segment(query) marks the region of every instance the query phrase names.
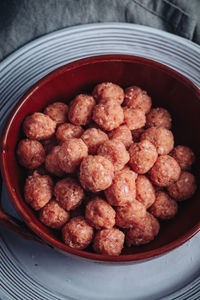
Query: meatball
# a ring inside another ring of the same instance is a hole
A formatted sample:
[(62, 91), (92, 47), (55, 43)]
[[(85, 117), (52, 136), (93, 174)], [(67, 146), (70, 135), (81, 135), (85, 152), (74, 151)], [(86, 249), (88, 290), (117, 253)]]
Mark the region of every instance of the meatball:
[(116, 173), (111, 186), (107, 189), (105, 191), (106, 198), (110, 205), (117, 206), (124, 206), (130, 203), (134, 200), (135, 200), (136, 194), (135, 179), (136, 177), (134, 172), (130, 170), (126, 169), (117, 172)]
[(57, 140), (61, 143), (73, 138), (80, 138), (84, 131), (82, 127), (81, 126), (77, 126), (69, 123), (64, 123), (59, 126), (56, 132), (56, 136)]
[(110, 131), (118, 127), (123, 123), (124, 119), (124, 115), (122, 107), (116, 102), (111, 100), (110, 100), (105, 103), (101, 103), (95, 106), (93, 112), (93, 119), (103, 130)]
[(34, 171), (33, 175), (28, 177), (25, 184), (24, 191), (24, 195), (25, 201), (31, 205), (34, 210), (38, 210), (45, 206), (49, 201), (52, 197), (53, 193), (53, 182), (49, 175), (45, 175), (41, 176), (37, 171)]
[(172, 152), (171, 155), (179, 164), (182, 170), (189, 170), (191, 166), (195, 161), (195, 156), (192, 150), (188, 147), (180, 145), (179, 145), (175, 147)]
[(174, 146), (174, 139), (173, 135), (171, 131), (165, 128), (161, 127), (157, 128), (156, 127), (152, 127), (147, 129), (146, 129), (142, 135), (141, 136), (141, 140), (149, 140), (155, 146), (157, 151), (159, 155), (164, 155), (170, 153)]
[(136, 199), (143, 204), (146, 208), (147, 209), (154, 203), (155, 199), (155, 190), (151, 182), (147, 177), (143, 175), (139, 175), (136, 180)]
[(123, 168), (125, 165), (129, 160), (129, 154), (126, 149), (124, 145), (121, 141), (117, 140), (113, 139), (115, 140), (109, 140), (105, 142), (103, 143), (105, 144), (100, 145), (97, 152), (98, 154), (106, 158), (112, 162), (115, 171), (123, 169)]
[(54, 194), (56, 198), (56, 200), (65, 210), (69, 211), (74, 209), (81, 204), (82, 200), (84, 196), (84, 191), (75, 179), (68, 177), (57, 182), (54, 188)]
[(114, 176), (114, 169), (112, 164), (109, 160), (104, 157), (98, 155), (94, 156), (89, 155), (91, 156), (89, 156), (83, 160), (80, 166), (80, 181), (83, 188), (92, 192), (96, 192), (104, 190), (109, 187), (112, 183), (112, 180)]
[(106, 201), (99, 197), (95, 197), (95, 198), (88, 202), (86, 206), (85, 213), (85, 217), (89, 224), (97, 229), (106, 228), (112, 228), (115, 224), (115, 210)]
[(125, 125), (122, 125), (117, 128), (109, 132), (109, 137), (111, 140), (116, 139), (120, 141), (124, 144), (126, 148), (129, 148), (130, 146), (133, 142), (132, 138), (132, 134), (129, 128)]
[(108, 138), (107, 134), (101, 130), (96, 128), (90, 128), (86, 130), (81, 137), (81, 138), (87, 146), (88, 148), (88, 153), (91, 154), (96, 154), (98, 147), (105, 142)]
[(149, 127), (163, 127), (167, 129), (170, 129), (171, 127), (171, 117), (169, 113), (166, 109), (162, 108), (154, 108), (147, 114), (146, 119), (146, 126)]
[(68, 221), (69, 217), (69, 213), (62, 208), (56, 201), (53, 200), (48, 203), (41, 209), (39, 218), (41, 222), (45, 224), (45, 225), (55, 229), (59, 229)]
[(90, 244), (92, 240), (94, 235), (94, 231), (93, 229), (86, 221), (83, 216), (79, 216), (71, 219), (62, 229), (62, 236), (65, 243), (69, 246), (73, 248), (80, 249), (84, 249)]
[(125, 89), (125, 95), (124, 102), (123, 104), (129, 107), (135, 108), (137, 109), (141, 109), (145, 114), (149, 112), (151, 108), (152, 103), (151, 99), (147, 94), (147, 93), (140, 88), (136, 86), (132, 86)]
[(17, 148), (17, 153), (18, 159), (20, 164), (26, 168), (33, 169), (38, 167), (44, 162), (45, 158), (45, 153), (44, 149), (42, 145), (39, 141), (26, 139), (24, 139), (20, 141)]
[(69, 173), (73, 173), (80, 164), (83, 159), (84, 158), (88, 156), (88, 149), (86, 145), (82, 140), (83, 139), (75, 139), (75, 138), (64, 142), (60, 148), (60, 150), (57, 155), (58, 157), (58, 164), (61, 170), (62, 169), (64, 172)]
[(144, 126), (146, 122), (146, 117), (144, 113), (141, 109), (137, 109), (129, 107), (123, 107), (124, 117), (124, 122), (129, 129), (132, 130), (138, 129)]
[(116, 225), (122, 228), (130, 228), (140, 223), (142, 218), (144, 218), (146, 214), (146, 210), (144, 205), (143, 204), (136, 200), (133, 201), (125, 206), (116, 207)]
[(165, 220), (173, 218), (176, 214), (178, 210), (178, 206), (176, 201), (169, 197), (166, 193), (162, 191), (158, 191), (157, 193), (156, 191), (156, 199), (155, 201), (149, 210), (151, 214), (160, 219)]
[(188, 172), (182, 172), (179, 179), (174, 183), (169, 186), (168, 187), (167, 189), (170, 196), (174, 198), (175, 200), (180, 201), (186, 200), (192, 197), (194, 194), (197, 188), (194, 175)]
[(93, 248), (95, 252), (106, 255), (119, 256), (123, 248), (125, 237), (124, 233), (116, 228), (112, 228), (110, 229), (103, 229), (97, 232), (93, 242)]
[(28, 116), (27, 116), (23, 124), (23, 129), (26, 136), (31, 139), (40, 140), (49, 138), (54, 134), (56, 126), (56, 122), (54, 121), (48, 116), (44, 114), (39, 112), (36, 112), (32, 114)]
[(134, 171), (139, 174), (143, 174), (149, 171), (152, 167), (156, 161), (158, 156), (155, 146), (149, 141), (148, 140), (144, 140), (142, 141), (134, 144), (129, 148), (129, 152), (130, 156), (129, 164)]
[(152, 241), (158, 233), (160, 228), (159, 222), (157, 220), (154, 216), (147, 212), (146, 215), (147, 216), (143, 219), (141, 219), (141, 221), (139, 225), (129, 229), (126, 234), (126, 242), (128, 247), (131, 247), (132, 245), (136, 246), (144, 244), (146, 244)]
[(59, 166), (58, 163), (58, 152), (60, 151), (60, 147), (62, 146), (55, 146), (51, 151), (46, 157), (45, 162), (45, 167), (47, 171), (59, 177), (63, 177), (65, 173), (64, 172)]
[(76, 125), (85, 125), (89, 123), (91, 119), (93, 109), (96, 103), (93, 97), (89, 95), (83, 94), (79, 94), (71, 103), (69, 107), (68, 116), (69, 121), (73, 124)]
[(134, 142), (139, 142), (140, 140), (140, 138), (143, 132), (145, 131), (144, 128), (137, 128), (139, 129), (132, 130), (132, 137)]
[(44, 111), (44, 114), (48, 115), (51, 119), (55, 121), (57, 125), (63, 123), (65, 123), (67, 121), (67, 117), (68, 107), (65, 103), (61, 102), (54, 102), (46, 107)]
[(110, 82), (104, 82), (95, 86), (95, 87), (93, 90), (93, 96), (97, 101), (98, 102), (103, 102), (106, 100), (110, 99), (115, 101), (119, 104), (123, 104), (122, 103), (124, 100), (124, 92), (122, 88), (118, 85), (114, 84)]
[(158, 186), (163, 187), (168, 186), (174, 182), (178, 180), (179, 176), (180, 176), (181, 170), (179, 165), (174, 158), (168, 155), (163, 155), (159, 156), (156, 162), (152, 168), (149, 172), (150, 178), (153, 183)]

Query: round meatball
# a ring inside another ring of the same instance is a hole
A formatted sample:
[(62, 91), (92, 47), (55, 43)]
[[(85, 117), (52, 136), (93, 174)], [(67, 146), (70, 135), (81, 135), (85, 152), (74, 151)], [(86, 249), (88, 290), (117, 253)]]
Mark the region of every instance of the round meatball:
[(194, 175), (188, 172), (182, 172), (179, 179), (174, 183), (169, 186), (168, 187), (167, 189), (170, 196), (174, 198), (175, 200), (180, 201), (186, 200), (192, 197), (194, 194), (197, 188)]
[(81, 184), (83, 188), (92, 192), (96, 192), (104, 190), (109, 187), (112, 183), (112, 180), (114, 176), (114, 169), (112, 164), (109, 160), (104, 157), (98, 155), (94, 156), (89, 155), (87, 158), (83, 159), (83, 160), (80, 166), (80, 176), (79, 174)]
[(144, 205), (138, 201), (136, 200), (135, 200), (130, 203), (129, 203), (125, 206), (116, 207), (116, 225), (122, 228), (130, 228), (135, 226), (141, 222), (141, 218), (144, 218), (146, 214), (146, 210)]
[(125, 89), (125, 95), (124, 102), (123, 104), (129, 107), (135, 108), (137, 109), (141, 109), (145, 114), (149, 112), (151, 108), (152, 103), (151, 98), (147, 95), (146, 91), (144, 91), (140, 88), (136, 86), (132, 86)]
[(129, 152), (130, 156), (129, 164), (134, 171), (139, 174), (143, 174), (149, 171), (152, 167), (156, 161), (158, 156), (155, 146), (149, 141), (148, 140), (144, 140), (142, 141), (134, 144), (129, 148)]
[(68, 221), (69, 217), (69, 213), (62, 208), (56, 201), (53, 200), (48, 203), (41, 209), (39, 218), (41, 222), (47, 226), (55, 229), (59, 229)]
[(143, 204), (146, 208), (147, 209), (154, 203), (155, 199), (155, 190), (151, 182), (147, 177), (143, 175), (139, 175), (136, 180), (136, 199)]
[(129, 128), (125, 125), (122, 125), (117, 128), (109, 132), (109, 137), (111, 140), (116, 139), (120, 141), (124, 144), (126, 148), (129, 148), (130, 146), (133, 142), (132, 138), (132, 134)]
[(82, 127), (81, 126), (77, 126), (69, 123), (64, 123), (59, 126), (56, 132), (56, 136), (57, 140), (61, 143), (73, 138), (80, 138), (84, 131)]
[(173, 135), (171, 131), (165, 128), (161, 127), (157, 128), (156, 127), (152, 127), (147, 129), (146, 129), (142, 135), (141, 136), (141, 140), (149, 140), (155, 146), (157, 151), (159, 155), (164, 155), (170, 153), (174, 146), (174, 139)]
[(163, 127), (167, 129), (170, 129), (171, 127), (171, 117), (169, 113), (166, 109), (162, 108), (154, 108), (147, 114), (146, 119), (146, 126), (149, 127)]
[(68, 211), (73, 210), (78, 206), (80, 205), (84, 196), (84, 191), (75, 179), (68, 177), (57, 182), (54, 188), (54, 194), (56, 198), (56, 200), (64, 209)]
[(101, 103), (95, 106), (93, 112), (93, 119), (103, 130), (110, 131), (118, 127), (123, 123), (124, 119), (124, 115), (122, 107), (116, 102), (111, 100), (110, 100), (105, 103)]
[(144, 244), (146, 244), (152, 241), (158, 233), (160, 228), (159, 222), (157, 220), (154, 216), (147, 212), (145, 218), (141, 220), (140, 224), (134, 227), (129, 229), (126, 234), (126, 242), (128, 247), (134, 246), (138, 246)]
[(171, 155), (179, 164), (182, 170), (189, 170), (191, 166), (195, 161), (195, 156), (192, 150), (188, 147), (180, 145), (179, 145), (175, 147), (172, 152)]
[(123, 169), (123, 170), (116, 172), (116, 173), (111, 186), (107, 189), (105, 191), (106, 198), (110, 205), (117, 206), (124, 206), (131, 202), (135, 200), (136, 195), (135, 178), (135, 173), (132, 171), (127, 169)]
[(99, 197), (96, 197), (87, 203), (85, 211), (85, 217), (89, 224), (97, 229), (106, 228), (112, 228), (115, 224), (115, 210), (106, 201)]
[(108, 138), (107, 134), (101, 130), (96, 128), (90, 128), (86, 130), (81, 137), (81, 138), (87, 146), (88, 148), (88, 153), (91, 154), (96, 154), (98, 147), (105, 142)]
[(85, 125), (89, 123), (91, 119), (93, 109), (96, 103), (93, 97), (89, 95), (83, 94), (79, 94), (79, 95), (75, 97), (75, 98), (71, 103), (69, 107), (68, 116), (69, 121), (73, 124), (76, 125)]
[(20, 141), (17, 148), (17, 153), (18, 159), (20, 164), (26, 168), (33, 169), (38, 167), (44, 162), (45, 158), (45, 151), (42, 145), (39, 141), (26, 139), (24, 139)]
[(59, 166), (58, 163), (58, 152), (60, 151), (60, 147), (62, 146), (55, 146), (51, 151), (46, 157), (45, 162), (45, 167), (47, 171), (59, 177), (63, 177), (65, 173), (64, 172)]
[(106, 158), (112, 162), (115, 171), (123, 169), (123, 168), (129, 160), (129, 154), (126, 149), (124, 145), (121, 141), (117, 140), (113, 139), (115, 140), (109, 140), (105, 142), (103, 143), (105, 144), (100, 145), (97, 152), (98, 154)]
[(55, 121), (57, 125), (58, 124), (65, 123), (67, 121), (67, 117), (68, 107), (65, 103), (61, 102), (54, 102), (46, 107), (44, 111), (44, 114), (48, 115), (51, 119)]
[(123, 248), (125, 237), (124, 233), (116, 228), (112, 228), (110, 229), (103, 229), (97, 232), (93, 242), (93, 248), (95, 252), (106, 255), (119, 256)]
[(75, 138), (64, 142), (61, 146), (59, 151), (57, 155), (58, 157), (58, 164), (61, 170), (62, 170), (67, 173), (73, 173), (80, 164), (83, 159), (84, 158), (88, 156), (88, 149), (86, 145), (82, 140), (83, 139), (75, 139)]
[(159, 192), (156, 192), (156, 199), (155, 201), (149, 210), (151, 214), (158, 218), (163, 220), (167, 220), (173, 218), (176, 214), (178, 210), (178, 206), (176, 201), (169, 197), (166, 192), (161, 191), (157, 191)]
[(156, 162), (152, 168), (149, 172), (150, 178), (153, 183), (158, 186), (163, 187), (168, 186), (179, 179), (181, 171), (179, 164), (178, 164), (174, 158), (168, 155), (163, 155), (159, 156)]
[(86, 221), (83, 216), (79, 216), (71, 219), (70, 220), (62, 229), (62, 236), (65, 243), (66, 244), (72, 248), (80, 249), (85, 249), (92, 241), (94, 235), (94, 231), (93, 229)]
[(140, 140), (140, 138), (142, 134), (145, 130), (144, 128), (137, 128), (139, 129), (132, 130), (132, 137), (134, 142), (139, 142)]
[(140, 128), (144, 126), (146, 122), (146, 118), (145, 114), (141, 109), (137, 109), (129, 107), (123, 107), (124, 117), (124, 122), (126, 125), (130, 130), (134, 130)]
[(53, 182), (49, 175), (40, 175), (36, 170), (31, 177), (30, 175), (26, 180), (25, 186), (24, 189), (24, 195), (25, 201), (31, 205), (34, 210), (38, 210), (45, 206), (48, 203), (52, 197), (53, 193)]
[(27, 116), (23, 124), (23, 129), (26, 136), (31, 139), (40, 140), (49, 138), (54, 134), (56, 126), (56, 122), (54, 121), (48, 116), (44, 114), (39, 112), (36, 112), (32, 114), (28, 116)]
[(122, 103), (124, 100), (124, 92), (122, 88), (118, 85), (114, 84), (110, 82), (104, 82), (95, 86), (95, 87), (92, 94), (93, 94), (93, 96), (97, 101), (98, 102), (103, 102), (109, 99), (116, 101), (118, 104), (122, 104)]

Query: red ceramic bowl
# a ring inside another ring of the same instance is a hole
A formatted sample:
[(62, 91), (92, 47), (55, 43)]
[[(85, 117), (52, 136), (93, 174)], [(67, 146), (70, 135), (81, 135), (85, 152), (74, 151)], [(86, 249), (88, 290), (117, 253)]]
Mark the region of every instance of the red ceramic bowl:
[[(108, 55), (83, 59), (64, 66), (54, 71), (35, 84), (24, 96), (14, 109), (5, 127), (1, 144), (1, 165), (3, 177), (10, 197), (16, 209), (30, 229), (38, 236), (47, 243), (56, 248), (61, 250), (65, 253), (86, 258), (92, 260), (110, 262), (127, 262), (150, 258), (154, 256), (162, 254), (173, 249), (182, 244), (199, 231), (200, 227), (200, 188), (193, 198), (180, 204), (178, 214), (174, 219), (162, 223), (160, 233), (153, 242), (143, 246), (124, 249), (122, 255), (115, 257), (100, 255), (92, 252), (76, 250), (65, 245), (58, 234), (46, 227), (38, 221), (36, 213), (23, 201), (23, 189), (25, 178), (22, 168), (18, 164), (16, 158), (16, 145), (22, 135), (22, 130), (21, 126), (26, 115), (38, 111), (42, 111), (46, 105), (57, 100), (64, 100), (69, 101), (77, 94), (83, 92), (90, 92), (96, 84), (105, 81), (110, 81), (125, 87), (132, 85), (137, 85), (146, 90), (153, 100), (153, 105), (167, 108), (173, 116), (173, 131), (175, 135), (175, 140), (177, 144), (184, 144), (190, 146), (197, 155), (200, 153), (200, 140), (199, 136), (200, 128), (200, 93), (198, 88), (196, 87), (187, 79), (173, 70), (157, 62), (142, 58), (123, 55)], [(199, 162), (197, 161), (193, 170), (196, 176), (199, 185), (200, 177), (198, 173), (199, 167)], [(9, 225), (11, 220), (1, 211), (0, 217), (4, 219), (4, 224)]]

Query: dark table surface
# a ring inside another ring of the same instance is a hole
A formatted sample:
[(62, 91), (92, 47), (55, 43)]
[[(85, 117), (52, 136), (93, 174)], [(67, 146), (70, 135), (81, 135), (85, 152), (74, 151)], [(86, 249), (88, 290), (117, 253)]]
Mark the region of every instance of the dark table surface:
[(14, 51), (25, 44), (47, 33), (63, 28), (75, 25), (81, 24), (101, 22), (126, 22), (140, 24), (153, 27), (170, 32), (191, 40), (196, 43), (200, 44), (200, 0), (0, 0), (0, 60), (2, 60)]

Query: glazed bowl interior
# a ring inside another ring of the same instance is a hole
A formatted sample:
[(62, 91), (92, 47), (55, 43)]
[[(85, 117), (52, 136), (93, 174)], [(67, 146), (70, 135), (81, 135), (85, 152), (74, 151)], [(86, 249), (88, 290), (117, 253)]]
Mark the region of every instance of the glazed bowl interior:
[[(61, 241), (61, 237), (59, 233), (46, 227), (38, 221), (37, 214), (23, 201), (23, 188), (25, 180), (25, 172), (18, 164), (16, 158), (16, 146), (18, 142), (23, 136), (21, 127), (24, 119), (27, 115), (37, 111), (42, 111), (46, 105), (59, 100), (69, 102), (76, 94), (91, 92), (92, 88), (98, 83), (108, 81), (118, 84), (124, 88), (132, 85), (136, 85), (147, 91), (152, 98), (154, 107), (158, 106), (167, 108), (171, 113), (173, 120), (173, 129), (176, 144), (187, 145), (192, 148), (198, 158), (200, 151), (200, 140), (199, 136), (200, 128), (200, 106), (199, 91), (195, 86), (182, 76), (176, 72), (158, 63), (143, 58), (121, 55), (111, 55), (109, 56), (102, 56), (84, 59), (67, 65), (56, 70), (48, 75), (31, 88), (17, 105), (11, 115), (6, 126), (2, 139), (2, 151), (1, 158), (3, 175), (10, 197), (16, 208), (30, 228), (38, 235), (48, 243), (66, 252), (94, 260), (113, 261), (134, 261), (140, 259), (144, 259), (158, 255), (170, 250), (180, 245), (196, 233), (200, 227), (200, 191), (199, 187), (193, 198), (180, 204), (178, 213), (174, 219), (161, 223), (161, 229), (159, 234), (154, 241), (144, 246), (128, 248), (124, 248), (121, 256), (117, 257), (110, 257), (93, 253), (91, 247), (84, 251), (73, 249), (67, 246)], [(198, 187), (200, 180), (198, 171), (199, 167), (199, 161), (197, 160), (192, 171), (196, 175)]]

